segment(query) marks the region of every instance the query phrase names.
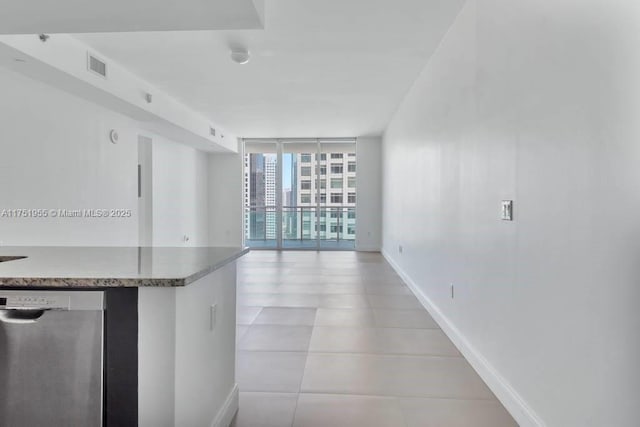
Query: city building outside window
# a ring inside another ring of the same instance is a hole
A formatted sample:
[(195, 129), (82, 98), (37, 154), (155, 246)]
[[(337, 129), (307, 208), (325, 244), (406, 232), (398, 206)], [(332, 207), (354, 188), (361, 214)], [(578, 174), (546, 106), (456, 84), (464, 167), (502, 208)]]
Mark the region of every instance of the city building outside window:
[[(356, 154), (352, 152), (331, 152), (336, 148), (324, 146), (326, 153), (315, 151), (318, 147), (312, 143), (303, 153), (287, 152), (287, 143), (280, 143), (282, 154), (262, 153), (248, 153), (245, 158), (244, 201), (246, 208), (245, 225), (245, 234), (249, 246), (264, 247), (275, 247), (278, 233), (282, 234), (282, 243), (278, 243), (278, 247), (292, 247), (299, 245), (311, 247), (309, 240), (318, 239), (318, 248), (349, 247), (350, 242), (355, 244), (356, 214)], [(282, 204), (285, 208), (279, 214), (276, 205), (276, 188), (282, 188)], [(276, 168), (280, 160), (283, 164), (280, 169)], [(279, 218), (283, 224), (277, 227)], [(302, 237), (305, 242), (297, 243)]]

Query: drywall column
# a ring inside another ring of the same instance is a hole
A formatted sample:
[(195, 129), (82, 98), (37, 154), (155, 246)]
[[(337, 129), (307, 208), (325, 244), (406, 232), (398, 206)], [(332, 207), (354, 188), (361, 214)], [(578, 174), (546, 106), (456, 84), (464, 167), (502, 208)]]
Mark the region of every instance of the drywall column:
[(239, 142), (238, 153), (213, 153), (209, 155), (209, 173), (208, 177), (209, 195), (209, 244), (216, 246), (241, 246), (243, 242), (243, 148)]
[(381, 247), (382, 198), (381, 187), (382, 183), (381, 170), (381, 137), (376, 137), (357, 138), (356, 149), (357, 168), (356, 179), (357, 200), (356, 209), (356, 251), (379, 251)]

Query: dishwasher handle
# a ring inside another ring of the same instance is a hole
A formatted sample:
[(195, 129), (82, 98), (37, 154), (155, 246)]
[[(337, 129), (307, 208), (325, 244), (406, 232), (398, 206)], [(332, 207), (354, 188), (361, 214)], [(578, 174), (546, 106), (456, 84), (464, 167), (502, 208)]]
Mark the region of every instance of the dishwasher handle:
[(8, 324), (30, 324), (35, 323), (42, 317), (44, 313), (48, 309), (39, 308), (34, 309), (0, 309), (0, 322)]

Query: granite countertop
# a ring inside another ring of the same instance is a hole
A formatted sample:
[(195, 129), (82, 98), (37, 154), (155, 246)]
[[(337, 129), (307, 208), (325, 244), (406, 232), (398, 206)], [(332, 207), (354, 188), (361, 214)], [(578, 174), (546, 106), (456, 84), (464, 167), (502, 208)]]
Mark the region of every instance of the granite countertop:
[(38, 247), (20, 246), (18, 247), (0, 247), (0, 288), (21, 287), (47, 287), (58, 288), (81, 287), (141, 287), (145, 286), (166, 287), (174, 287), (185, 286), (239, 258), (248, 252), (248, 248), (234, 247), (52, 247), (48, 246)]

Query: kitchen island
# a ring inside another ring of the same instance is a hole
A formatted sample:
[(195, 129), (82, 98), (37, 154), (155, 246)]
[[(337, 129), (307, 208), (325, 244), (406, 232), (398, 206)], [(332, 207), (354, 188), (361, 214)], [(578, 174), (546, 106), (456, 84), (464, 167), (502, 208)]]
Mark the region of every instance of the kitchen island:
[[(78, 295), (101, 296), (103, 311), (93, 330), (102, 339), (98, 342), (101, 366), (96, 368), (96, 359), (86, 363), (99, 378), (101, 387), (95, 387), (95, 379), (81, 378), (80, 361), (71, 372), (76, 378), (59, 378), (53, 375), (46, 379), (54, 384), (58, 381), (61, 389), (86, 385), (87, 393), (100, 393), (100, 419), (91, 425), (118, 426), (185, 426), (228, 426), (238, 407), (238, 393), (235, 381), (235, 322), (236, 260), (249, 250), (241, 248), (205, 247), (200, 248), (104, 247), (0, 247), (0, 343), (7, 351), (0, 350), (0, 380), (9, 381), (16, 368), (29, 362), (20, 356), (17, 342), (32, 349), (23, 336), (51, 337), (51, 333), (39, 328), (67, 321)], [(15, 420), (38, 411), (17, 411), (16, 401), (24, 403), (19, 393), (39, 393), (26, 388), (0, 394), (0, 403), (8, 420)], [(72, 425), (72, 409), (58, 408), (56, 415), (49, 418), (63, 425)], [(88, 351), (68, 333), (59, 335), (81, 356)], [(21, 372), (39, 372), (38, 367), (22, 366)], [(67, 402), (73, 407), (82, 406), (82, 402)], [(42, 346), (44, 355), (53, 346)], [(30, 384), (23, 375), (20, 384)], [(67, 357), (58, 362), (63, 366)], [(13, 407), (13, 418), (8, 418)]]

